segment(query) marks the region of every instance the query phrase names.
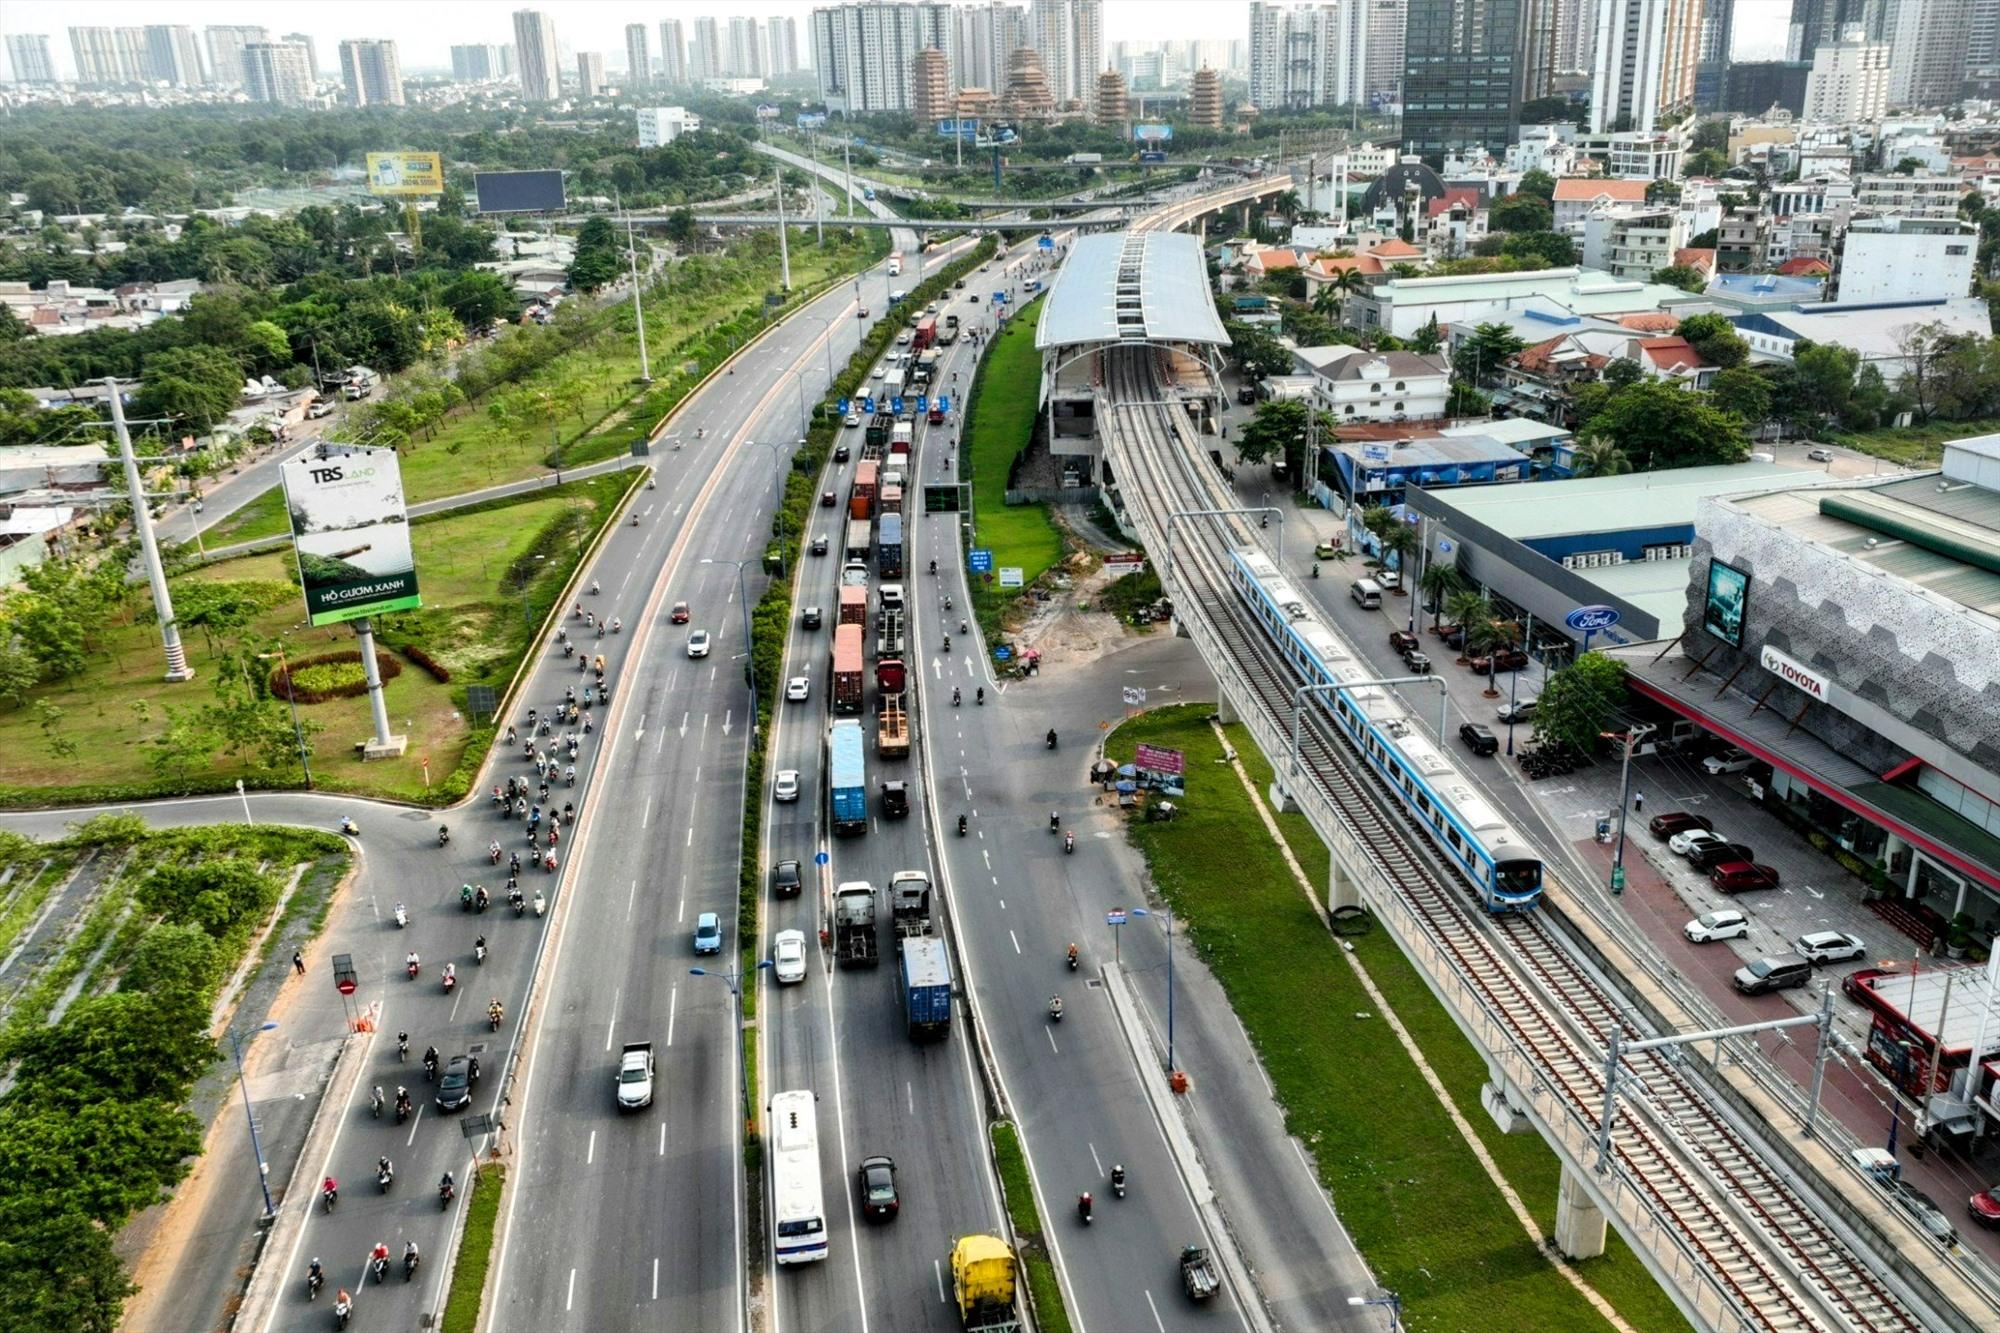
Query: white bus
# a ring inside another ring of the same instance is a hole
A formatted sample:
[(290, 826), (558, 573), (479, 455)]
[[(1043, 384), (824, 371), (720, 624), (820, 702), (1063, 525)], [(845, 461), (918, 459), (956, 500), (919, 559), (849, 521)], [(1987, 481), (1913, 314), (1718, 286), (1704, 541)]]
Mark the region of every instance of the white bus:
[(815, 1262), (828, 1258), (828, 1243), (822, 1200), (821, 1175), (816, 1126), (815, 1094), (807, 1090), (775, 1093), (770, 1104), (773, 1198), (773, 1238), (776, 1263), (780, 1264)]

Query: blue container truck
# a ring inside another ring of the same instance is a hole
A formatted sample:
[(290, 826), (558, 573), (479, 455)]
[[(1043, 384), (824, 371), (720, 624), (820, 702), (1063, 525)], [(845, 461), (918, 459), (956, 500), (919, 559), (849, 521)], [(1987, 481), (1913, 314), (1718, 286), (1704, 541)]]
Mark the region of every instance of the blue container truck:
[(951, 974), (944, 942), (936, 937), (903, 940), (898, 982), (908, 1035), (915, 1041), (946, 1037), (950, 1031), (951, 1008)]
[(831, 724), (827, 741), (831, 823), (834, 834), (844, 836), (866, 833), (868, 821), (864, 742), (861, 724), (858, 719), (840, 719)]
[(881, 516), (876, 542), (876, 556), (880, 577), (886, 580), (902, 578), (904, 573), (904, 543), (902, 515), (898, 513), (888, 513)]

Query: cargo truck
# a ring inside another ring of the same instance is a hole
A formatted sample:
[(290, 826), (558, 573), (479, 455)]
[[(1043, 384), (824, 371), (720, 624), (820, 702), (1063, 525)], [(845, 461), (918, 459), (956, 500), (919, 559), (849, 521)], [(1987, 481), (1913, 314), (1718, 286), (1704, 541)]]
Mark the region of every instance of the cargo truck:
[(856, 518), (847, 523), (844, 547), (844, 559), (850, 561), (867, 561), (873, 544), (871, 523), (865, 518)]
[(834, 896), (834, 930), (837, 961), (841, 967), (875, 966), (879, 961), (878, 944), (876, 936), (876, 891), (866, 881), (852, 881), (839, 884)]
[(903, 574), (904, 549), (902, 516), (898, 514), (884, 514), (881, 519), (876, 552), (877, 567), (882, 579), (900, 579)]
[[(903, 258), (901, 251), (891, 253), (888, 259), (888, 276), (900, 276), (902, 272)], [(874, 194), (871, 188), (867, 193), (865, 197), (870, 200), (874, 199)]]
[(892, 925), (895, 931), (899, 949), (905, 941), (935, 935), (932, 911), (932, 887), (928, 876), (923, 871), (907, 870), (895, 873), (891, 878), (889, 892)]
[(932, 425), (942, 425), (945, 421), (945, 412), (941, 399), (933, 399), (927, 415), (927, 422)]
[(863, 458), (879, 457), (881, 452), (887, 445), (894, 418), (889, 412), (877, 412), (870, 419), (865, 429)]
[(865, 833), (867, 826), (867, 792), (862, 730), (859, 720), (843, 719), (832, 722), (828, 734), (828, 767), (832, 831), (837, 835), (845, 836)]
[(889, 442), (890, 458), (907, 458), (911, 451), (914, 434), (914, 422), (899, 420), (892, 425)]
[(838, 589), (838, 611), (835, 626), (846, 625), (864, 626), (867, 618), (867, 589), (861, 586), (843, 586)]
[(995, 1236), (975, 1234), (958, 1238), (950, 1254), (953, 1294), (965, 1333), (1021, 1333), (1023, 1325), (1016, 1312), (1016, 1260), (1006, 1242)]
[(900, 658), (905, 650), (904, 612), (900, 609), (884, 608), (877, 616), (877, 659)]
[(832, 697), (835, 711), (844, 714), (858, 714), (863, 706), (864, 673), (863, 652), (863, 627), (859, 625), (840, 625), (835, 628), (832, 650)]
[(951, 1013), (951, 978), (946, 946), (942, 940), (934, 938), (909, 939), (903, 944), (897, 975), (907, 1034), (912, 1040), (937, 1040), (949, 1036)]
[(917, 358), (916, 377), (928, 386), (935, 383), (940, 354), (934, 346)]
[(904, 660), (900, 658), (884, 657), (878, 659), (876, 673), (878, 687), (883, 697), (900, 697), (905, 693), (907, 686), (907, 672)]
[(901, 514), (903, 510), (903, 490), (901, 486), (885, 486), (881, 489), (880, 508), (883, 514)]
[(654, 1063), (652, 1042), (623, 1044), (616, 1084), (617, 1107), (621, 1111), (641, 1109), (651, 1105), (653, 1098)]
[(913, 351), (920, 354), (934, 345), (936, 340), (937, 322), (934, 316), (926, 316), (917, 321), (913, 334), (911, 346)]
[(900, 695), (884, 696), (878, 717), (877, 740), (878, 756), (885, 759), (906, 758), (910, 752), (909, 722)]
[[(874, 516), (874, 505), (877, 495), (880, 464), (874, 459), (864, 459), (857, 464), (855, 477), (851, 487), (849, 509), (850, 519), (869, 520)], [(900, 424), (893, 429), (902, 429)]]

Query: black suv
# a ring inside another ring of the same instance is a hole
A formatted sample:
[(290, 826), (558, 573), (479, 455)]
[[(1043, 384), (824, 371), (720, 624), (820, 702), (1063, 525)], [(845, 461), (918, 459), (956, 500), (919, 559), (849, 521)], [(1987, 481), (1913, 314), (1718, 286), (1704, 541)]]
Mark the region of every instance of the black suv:
[(1686, 858), (1694, 868), (1706, 871), (1723, 862), (1755, 862), (1754, 850), (1746, 844), (1727, 842), (1708, 842), (1697, 846)]
[(1460, 737), (1475, 755), (1485, 757), (1495, 755), (1499, 747), (1499, 742), (1493, 732), (1482, 724), (1468, 722), (1462, 725), (1459, 730)]

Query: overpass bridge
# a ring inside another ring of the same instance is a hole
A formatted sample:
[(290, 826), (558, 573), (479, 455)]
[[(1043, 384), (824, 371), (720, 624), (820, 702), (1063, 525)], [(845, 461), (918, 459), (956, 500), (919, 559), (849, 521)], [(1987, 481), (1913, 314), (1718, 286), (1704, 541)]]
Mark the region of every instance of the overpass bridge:
[[(935, 232), (974, 233), (1034, 231), (1043, 228), (1046, 222), (1032, 219), (927, 219), (864, 217), (829, 217), (822, 220), (828, 226), (874, 228), (924, 233)], [(718, 226), (775, 227), (780, 221), (776, 214), (748, 213), (697, 213), (692, 216), (697, 224)], [(1121, 212), (1118, 216), (1063, 219), (1060, 224), (1064, 229), (1124, 229), (1129, 220)], [(634, 214), (629, 219), (635, 227), (662, 227), (670, 220), (665, 214)], [(812, 227), (817, 219), (809, 214), (803, 217), (788, 215), (782, 220), (787, 227)]]
[[(1332, 855), (1328, 907), (1364, 906), (1390, 931), (1491, 1071), (1481, 1102), (1503, 1128), (1537, 1130), (1562, 1161), (1555, 1243), (1573, 1259), (1602, 1253), (1607, 1223), (1615, 1227), (1688, 1319), (1699, 1329), (1969, 1330), (2000, 1326), (2000, 1298), (1981, 1259), (1932, 1246), (1903, 1215), (1875, 1205), (1875, 1190), (1842, 1191), (1854, 1138), (1826, 1115), (1799, 1137), (1809, 1104), (1794, 1083), (1777, 1095), (1685, 1046), (1630, 1049), (1685, 1024), (1663, 993), (1643, 997), (1625, 977), (1646, 972), (1642, 961), (1599, 953), (1560, 912), (1588, 920), (1596, 910), (1588, 891), (1544, 868), (1545, 908), (1501, 917), (1483, 912), (1428, 837), (1418, 837), (1396, 791), (1362, 760), (1331, 712), (1298, 691), (1308, 683), (1236, 587), (1234, 557), (1256, 553), (1274, 535), (1248, 520), (1209, 458), (1165, 348), (1105, 344), (1095, 414), (1116, 483), (1112, 505), (1154, 553), (1177, 620), (1216, 677), (1225, 718), (1246, 724), (1279, 774), (1273, 797), (1308, 816)], [(1282, 595), (1293, 634), (1325, 635), (1353, 665), (1361, 657), (1289, 587)], [(1140, 221), (1143, 227), (1178, 226), (1212, 206), (1207, 200), (1173, 205)], [(1043, 318), (1057, 323), (1061, 274)]]

